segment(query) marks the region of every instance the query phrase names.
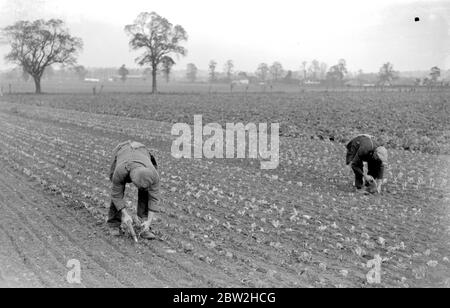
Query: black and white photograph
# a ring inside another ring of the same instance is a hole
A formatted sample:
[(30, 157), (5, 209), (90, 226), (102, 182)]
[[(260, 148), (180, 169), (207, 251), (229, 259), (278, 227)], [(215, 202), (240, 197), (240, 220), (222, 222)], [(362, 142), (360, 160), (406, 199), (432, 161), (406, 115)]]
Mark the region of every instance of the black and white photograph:
[(206, 306), (219, 303), (277, 304), (287, 300), (288, 294), (279, 289), (382, 288), (450, 288), (450, 2), (446, 0), (259, 0), (117, 0), (0, 0), (0, 288), (149, 288), (153, 298), (166, 303)]

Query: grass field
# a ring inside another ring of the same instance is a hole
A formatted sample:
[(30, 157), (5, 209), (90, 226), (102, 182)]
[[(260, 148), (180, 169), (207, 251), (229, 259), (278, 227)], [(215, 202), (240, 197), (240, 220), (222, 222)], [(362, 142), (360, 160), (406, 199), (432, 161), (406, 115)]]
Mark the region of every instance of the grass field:
[[(300, 286), (333, 287), (367, 286), (368, 261), (381, 256), (381, 286), (411, 287), (420, 286), (450, 287), (450, 197), (449, 116), (448, 95), (444, 93), (364, 92), (245, 93), (225, 94), (194, 93), (150, 95), (143, 93), (104, 93), (94, 96), (87, 92), (75, 94), (68, 90), (66, 94), (12, 94), (0, 98), (0, 121), (1, 161), (19, 175), (37, 184), (65, 207), (80, 206), (101, 223), (107, 212), (110, 184), (107, 178), (111, 151), (120, 140), (135, 139), (144, 142), (153, 150), (160, 164), (163, 193), (163, 211), (155, 225), (160, 240), (136, 246), (136, 256), (128, 239), (107, 239), (112, 243), (125, 248), (133, 261), (143, 262), (149, 274), (154, 284), (173, 286), (193, 286), (296, 287)], [(178, 122), (192, 123), (194, 114), (202, 114), (205, 122), (279, 122), (281, 126), (280, 167), (274, 171), (260, 171), (258, 160), (203, 160), (176, 159), (171, 156), (170, 147), (174, 137), (169, 134), (172, 124)], [(357, 133), (371, 133), (385, 140), (390, 150), (390, 164), (387, 174), (387, 182), (381, 195), (359, 195), (352, 190), (352, 173), (344, 163), (345, 151), (344, 142)], [(160, 267), (153, 269), (137, 255), (150, 249)], [(36, 242), (21, 254), (37, 255)], [(112, 275), (119, 278), (131, 269), (119, 268)], [(127, 195), (131, 205), (137, 199), (132, 188)], [(116, 279), (118, 284), (134, 284), (132, 279)], [(88, 285), (100, 279), (93, 273)], [(93, 260), (101, 259), (101, 251), (96, 251)], [(90, 245), (91, 238), (84, 237), (85, 245)], [(77, 229), (79, 225), (75, 220), (70, 227)], [(136, 276), (135, 284), (144, 278)], [(51, 266), (42, 262), (42, 268)]]

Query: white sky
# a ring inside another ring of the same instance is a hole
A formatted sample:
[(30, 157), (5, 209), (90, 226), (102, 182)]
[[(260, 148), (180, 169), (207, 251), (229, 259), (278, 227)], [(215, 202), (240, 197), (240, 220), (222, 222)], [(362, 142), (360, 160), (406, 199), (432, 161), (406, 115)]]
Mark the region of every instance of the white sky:
[[(432, 66), (437, 65), (444, 69), (450, 68), (450, 1), (370, 0), (220, 0), (126, 0), (0, 0), (0, 26), (4, 26), (17, 20), (55, 17), (62, 18), (67, 22), (72, 34), (83, 38), (85, 45), (83, 53), (79, 56), (79, 63), (86, 66), (119, 66), (124, 63), (131, 68), (138, 53), (130, 52), (128, 39), (123, 30), (125, 25), (131, 23), (141, 11), (155, 11), (173, 23), (182, 25), (189, 34), (189, 41), (185, 44), (189, 52), (187, 57), (179, 59), (176, 69), (184, 69), (187, 63), (193, 62), (201, 69), (206, 69), (209, 61), (214, 58), (221, 68), (226, 60), (233, 59), (237, 70), (254, 71), (259, 63), (280, 61), (286, 69), (299, 70), (302, 62), (315, 59), (333, 66), (341, 58), (346, 59), (350, 70), (377, 71), (384, 62), (391, 61), (397, 70), (427, 70)], [(8, 50), (0, 47), (0, 57)], [(415, 16), (421, 17), (421, 22), (414, 23)], [(0, 60), (0, 69), (6, 65)]]

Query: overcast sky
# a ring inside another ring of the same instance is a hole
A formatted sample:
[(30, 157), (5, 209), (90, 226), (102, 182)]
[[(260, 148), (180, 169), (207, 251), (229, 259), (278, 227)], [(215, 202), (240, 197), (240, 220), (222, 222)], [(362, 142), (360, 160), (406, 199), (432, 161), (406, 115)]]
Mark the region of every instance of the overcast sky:
[[(224, 0), (129, 0), (125, 1), (111, 0), (0, 0), (0, 26), (2, 27), (20, 19), (31, 19), (57, 17), (66, 21), (72, 34), (83, 39), (85, 46), (78, 63), (90, 67), (117, 67), (124, 64), (130, 67), (136, 67), (134, 60), (139, 54), (130, 51), (127, 37), (123, 30), (124, 26), (131, 23), (139, 13), (155, 11), (173, 23), (182, 25), (188, 33), (190, 39), (186, 44), (188, 56), (178, 59), (176, 69), (184, 69), (187, 63), (193, 62), (201, 69), (206, 69), (210, 59), (217, 60), (221, 69), (225, 60), (232, 59), (237, 70), (254, 71), (259, 63), (280, 61), (286, 69), (299, 70), (302, 62), (316, 59), (329, 65), (336, 64), (340, 58), (346, 59), (350, 70), (377, 71), (384, 62), (391, 61), (397, 71), (426, 70), (436, 65), (444, 69), (450, 68), (450, 1), (422, 0), (418, 1), (402, 0)], [(1, 46), (0, 55), (2, 59), (7, 49)], [(0, 69), (5, 68), (7, 63), (0, 59)], [(420, 17), (420, 22), (414, 22), (415, 16)]]

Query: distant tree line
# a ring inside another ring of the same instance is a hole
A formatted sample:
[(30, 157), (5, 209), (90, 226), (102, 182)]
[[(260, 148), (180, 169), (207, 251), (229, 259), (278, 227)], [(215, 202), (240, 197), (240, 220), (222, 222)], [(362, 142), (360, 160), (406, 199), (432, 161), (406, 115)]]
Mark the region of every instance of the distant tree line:
[[(145, 12), (138, 15), (132, 24), (126, 25), (124, 29), (126, 33), (130, 38), (129, 45), (134, 50), (143, 52), (135, 61), (143, 70), (132, 70), (123, 65), (113, 72), (107, 69), (102, 72), (98, 70), (88, 69), (81, 65), (77, 64), (77, 57), (83, 46), (82, 40), (71, 35), (63, 21), (58, 19), (29, 21), (19, 21), (14, 24), (1, 29), (2, 39), (10, 45), (11, 49), (4, 59), (18, 67), (7, 74), (6, 78), (19, 78), (25, 81), (33, 80), (37, 94), (42, 92), (41, 79), (50, 79), (56, 75), (60, 78), (76, 78), (80, 80), (86, 80), (87, 76), (103, 74), (125, 82), (132, 77), (141, 76), (144, 81), (147, 77), (152, 80), (152, 94), (157, 92), (157, 76), (162, 76), (167, 83), (170, 81), (173, 68), (176, 63), (173, 57), (180, 56), (185, 56), (187, 52), (186, 48), (181, 45), (189, 39), (187, 33), (182, 26), (172, 24), (165, 18), (154, 12), (149, 13)], [(356, 74), (348, 72), (346, 60), (340, 59), (336, 64), (329, 66), (325, 63), (314, 59), (310, 62), (302, 61), (298, 70), (286, 70), (278, 60), (272, 63), (260, 63), (253, 73), (237, 70), (234, 61), (230, 59), (224, 62), (222, 72), (218, 68), (218, 64), (215, 60), (211, 60), (208, 65), (207, 79), (208, 83), (228, 83), (232, 85), (237, 81), (244, 84), (253, 83), (274, 85), (279, 83), (305, 85), (310, 84), (323, 84), (329, 86), (340, 86), (354, 84), (361, 86), (372, 83), (377, 86), (384, 87), (392, 86), (400, 77), (398, 72), (394, 70), (393, 64), (389, 62), (382, 64), (378, 74), (365, 74), (360, 69)], [(414, 79), (414, 85), (430, 86), (442, 84), (440, 67), (433, 66), (428, 76)], [(185, 80), (192, 83), (198, 81), (199, 70), (194, 62), (186, 65)], [(60, 68), (55, 70), (55, 65)]]

